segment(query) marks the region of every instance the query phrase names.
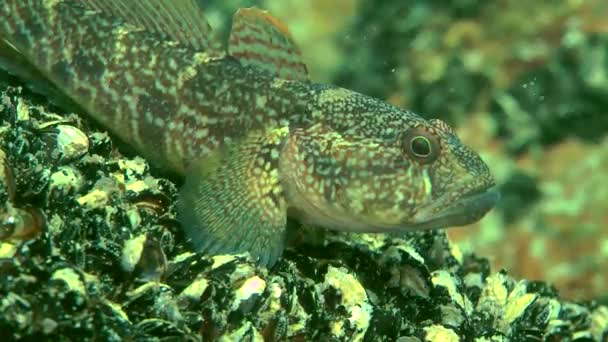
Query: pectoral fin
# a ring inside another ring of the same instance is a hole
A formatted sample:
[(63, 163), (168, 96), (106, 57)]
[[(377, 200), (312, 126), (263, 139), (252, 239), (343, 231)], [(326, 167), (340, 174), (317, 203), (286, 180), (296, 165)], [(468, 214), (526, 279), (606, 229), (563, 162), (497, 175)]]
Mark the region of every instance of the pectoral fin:
[(287, 207), (279, 179), (279, 156), (289, 133), (287, 127), (263, 132), (251, 133), (247, 138), (238, 142), (191, 167), (180, 195), (178, 206), (179, 218), (188, 237), (197, 249), (212, 254), (236, 254), (248, 252), (262, 265), (272, 266), (281, 255), (284, 247), (287, 213)]

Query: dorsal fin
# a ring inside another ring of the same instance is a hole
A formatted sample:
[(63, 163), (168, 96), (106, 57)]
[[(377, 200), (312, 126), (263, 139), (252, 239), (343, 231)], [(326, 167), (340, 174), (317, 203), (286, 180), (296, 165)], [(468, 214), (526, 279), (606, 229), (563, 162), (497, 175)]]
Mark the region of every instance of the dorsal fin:
[(119, 18), (128, 23), (155, 33), (161, 36), (197, 50), (212, 53), (221, 51), (221, 45), (216, 42), (211, 27), (205, 19), (202, 8), (198, 5), (196, 0), (80, 0), (90, 8), (104, 12)]
[(238, 9), (233, 18), (228, 49), (229, 54), (245, 65), (255, 66), (265, 70), (281, 78), (295, 80), (308, 81), (308, 74), (307, 67), (303, 62), (300, 50), (294, 41), (286, 25), (265, 11), (255, 8)]

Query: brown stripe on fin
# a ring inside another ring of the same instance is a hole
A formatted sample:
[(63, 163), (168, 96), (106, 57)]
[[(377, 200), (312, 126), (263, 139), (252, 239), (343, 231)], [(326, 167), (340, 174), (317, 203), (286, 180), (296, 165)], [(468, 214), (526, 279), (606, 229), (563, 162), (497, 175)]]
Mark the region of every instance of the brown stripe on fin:
[(207, 52), (211, 55), (220, 55), (222, 51), (221, 45), (213, 34), (212, 29), (204, 17), (202, 8), (198, 4), (196, 0), (127, 0), (80, 0), (90, 8), (104, 12), (119, 18), (125, 22), (157, 34), (168, 40), (172, 40), (201, 52)]
[(178, 217), (187, 236), (197, 250), (214, 255), (221, 254), (239, 254), (247, 252), (261, 265), (272, 266), (282, 254), (285, 242), (287, 213), (287, 204), (283, 194), (278, 172), (281, 151), (289, 134), (288, 128), (280, 128), (262, 132), (252, 132), (245, 139), (231, 145), (192, 165), (186, 175), (186, 179), (178, 200)]
[(302, 59), (301, 52), (285, 24), (265, 11), (255, 8), (238, 9), (233, 18), (228, 49), (229, 54), (240, 61), (244, 65), (259, 67), (281, 78), (293, 80), (308, 81), (308, 70)]

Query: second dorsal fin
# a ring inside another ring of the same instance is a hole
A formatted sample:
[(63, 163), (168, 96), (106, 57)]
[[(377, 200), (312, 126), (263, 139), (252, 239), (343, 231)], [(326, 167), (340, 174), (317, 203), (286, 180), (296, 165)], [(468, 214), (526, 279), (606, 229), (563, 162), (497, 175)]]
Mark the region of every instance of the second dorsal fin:
[(212, 29), (204, 17), (202, 8), (197, 4), (196, 0), (124, 0), (120, 1), (112, 0), (80, 0), (89, 8), (103, 12), (119, 18), (128, 23), (145, 29), (161, 36), (197, 50), (212, 53), (221, 51), (221, 45), (216, 42), (212, 33)]
[(295, 80), (308, 81), (308, 73), (307, 68), (303, 61), (300, 50), (294, 41), (285, 24), (265, 11), (255, 8), (238, 9), (233, 18), (228, 49), (229, 54), (245, 65), (259, 67), (281, 78)]

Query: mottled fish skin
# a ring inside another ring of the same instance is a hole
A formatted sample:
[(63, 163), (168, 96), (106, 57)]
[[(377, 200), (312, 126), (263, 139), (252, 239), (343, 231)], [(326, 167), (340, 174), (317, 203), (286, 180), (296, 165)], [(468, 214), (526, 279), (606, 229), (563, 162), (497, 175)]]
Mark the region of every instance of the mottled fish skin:
[(245, 66), (229, 54), (195, 50), (70, 1), (52, 0), (3, 0), (0, 4), (0, 37), (10, 43), (59, 88), (89, 112), (91, 116), (156, 164), (186, 177), (181, 210), (186, 231), (199, 249), (212, 253), (249, 251), (267, 264), (272, 264), (281, 255), (287, 210), (303, 220), (334, 229), (367, 232), (402, 231), (468, 224), (481, 218), (498, 200), (494, 179), (480, 157), (463, 144), (446, 124), (438, 120), (429, 120), (376, 99), (345, 89), (298, 80), (285, 80), (253, 66)]
[(302, 121), (309, 89), (296, 83), (284, 84), (254, 70), (243, 68), (235, 61), (224, 56), (210, 57), (207, 53), (193, 51), (169, 41), (163, 41), (143, 30), (118, 24), (116, 20), (70, 1), (3, 1), (0, 27), (3, 36), (55, 83), (81, 105), (97, 120), (126, 142), (136, 147), (143, 155), (184, 176), (189, 162), (203, 156), (246, 131), (258, 128), (279, 126), (286, 120), (293, 122)]

